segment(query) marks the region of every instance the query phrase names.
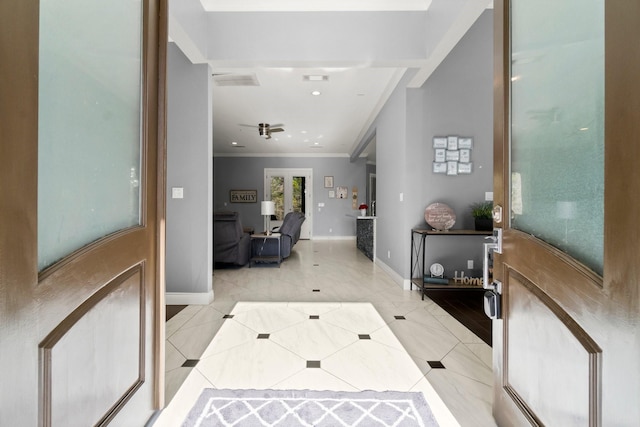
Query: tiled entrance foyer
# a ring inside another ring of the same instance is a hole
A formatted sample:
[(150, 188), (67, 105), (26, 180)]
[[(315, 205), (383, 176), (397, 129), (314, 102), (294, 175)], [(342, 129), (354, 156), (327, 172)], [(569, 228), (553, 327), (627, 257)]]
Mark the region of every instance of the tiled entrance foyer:
[[(397, 381), (412, 372), (424, 375), (462, 426), (495, 426), (491, 414), (491, 349), (433, 302), (420, 300), (419, 291), (404, 291), (379, 268), (356, 250), (354, 241), (299, 241), (290, 257), (278, 268), (219, 269), (214, 272), (215, 301), (208, 306), (189, 306), (167, 322), (167, 396), (172, 396), (184, 380), (184, 385), (155, 425), (179, 425), (181, 420), (170, 420), (172, 414), (186, 413), (202, 387), (233, 388), (295, 388), (348, 390), (371, 388), (379, 390), (409, 388)], [(370, 304), (345, 304), (351, 302), (371, 302), (386, 324), (360, 313)], [(390, 344), (396, 338), (383, 335), (390, 330), (407, 351), (415, 366)], [(266, 372), (253, 369), (270, 359), (281, 365)], [(277, 316), (272, 316), (274, 304), (235, 304), (240, 301), (253, 302), (286, 302), (290, 304), (275, 305)], [(320, 368), (298, 369), (298, 363), (319, 362)], [(321, 340), (308, 340), (312, 330), (320, 331)], [(226, 321), (225, 331), (237, 331), (222, 334), (209, 344)], [(358, 372), (343, 367), (357, 359)], [(292, 334), (298, 337), (293, 348), (286, 343)], [(190, 360), (200, 360), (195, 367), (181, 367)], [(431, 368), (440, 361), (445, 368)], [(330, 304), (293, 304), (302, 302)], [(405, 380), (420, 383), (419, 378)]]

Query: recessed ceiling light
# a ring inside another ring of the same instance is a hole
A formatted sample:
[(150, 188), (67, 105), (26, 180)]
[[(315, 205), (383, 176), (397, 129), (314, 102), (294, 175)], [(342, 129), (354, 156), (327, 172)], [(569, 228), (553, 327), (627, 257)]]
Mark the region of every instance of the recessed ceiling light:
[(578, 130), (582, 131), (586, 131), (590, 128), (586, 127), (582, 127), (584, 128), (581, 128)]
[(327, 81), (328, 79), (328, 75), (304, 75), (303, 78), (303, 80), (310, 81)]
[(319, 145), (319, 142), (315, 142), (314, 145)]
[(234, 141), (230, 144), (235, 145), (239, 144), (235, 141)]
[(316, 91), (312, 91), (311, 94), (314, 96), (318, 96), (322, 93), (320, 91), (314, 90)]

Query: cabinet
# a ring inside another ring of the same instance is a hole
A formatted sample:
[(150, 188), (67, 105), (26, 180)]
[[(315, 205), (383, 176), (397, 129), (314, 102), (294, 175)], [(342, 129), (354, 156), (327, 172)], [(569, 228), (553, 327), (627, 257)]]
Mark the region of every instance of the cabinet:
[(376, 217), (358, 217), (356, 227), (356, 238), (357, 248), (363, 252), (367, 257), (373, 261), (375, 261), (376, 248), (375, 245)]
[(424, 282), (425, 272), (426, 270), (425, 265), (427, 245), (427, 237), (432, 236), (454, 237), (455, 236), (491, 236), (493, 231), (459, 230), (451, 230), (443, 231), (430, 229), (414, 228), (411, 232), (411, 290), (414, 284), (422, 291), (422, 299), (424, 299), (424, 293), (426, 289), (461, 289), (478, 288), (478, 285), (466, 285), (458, 283), (440, 284), (430, 284)]

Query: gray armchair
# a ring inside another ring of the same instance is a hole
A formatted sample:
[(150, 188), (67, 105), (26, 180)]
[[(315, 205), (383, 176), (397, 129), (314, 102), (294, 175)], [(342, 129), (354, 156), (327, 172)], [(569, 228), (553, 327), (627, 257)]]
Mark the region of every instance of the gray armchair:
[(242, 225), (239, 216), (238, 212), (214, 212), (213, 251), (213, 263), (228, 263), (242, 266), (247, 264), (250, 258), (251, 244), (251, 240), (249, 234), (244, 233)]
[(278, 228), (274, 228), (273, 231), (281, 234), (281, 255), (283, 259), (289, 257), (292, 249), (299, 239), (300, 235), (301, 227), (305, 219), (304, 213), (298, 212), (288, 212), (284, 218), (282, 225)]

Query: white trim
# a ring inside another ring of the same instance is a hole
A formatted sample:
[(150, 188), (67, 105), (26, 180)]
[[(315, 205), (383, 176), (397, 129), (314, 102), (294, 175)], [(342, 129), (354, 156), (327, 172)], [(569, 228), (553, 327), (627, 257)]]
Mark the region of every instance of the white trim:
[(356, 236), (314, 236), (313, 235), (312, 240), (351, 240), (355, 241), (356, 240)]
[(404, 290), (411, 290), (411, 279), (405, 279), (378, 258), (376, 258), (375, 263), (380, 268), (386, 273), (390, 276), (390, 278)]
[(214, 301), (214, 293), (211, 289), (208, 293), (197, 293), (175, 292), (165, 292), (165, 305), (207, 305)]
[(213, 157), (249, 157), (280, 158), (288, 157), (313, 158), (348, 158), (351, 156), (347, 153), (228, 153), (214, 152)]
[(246, 0), (242, 1), (232, 0), (201, 0), (202, 6), (206, 12), (272, 12), (276, 11), (293, 12), (333, 12), (338, 11), (342, 12), (363, 11), (427, 11), (431, 4), (432, 0), (396, 0), (392, 1), (378, 0), (361, 1), (347, 0), (309, 0), (305, 1), (273, 0), (269, 1), (257, 0)]

